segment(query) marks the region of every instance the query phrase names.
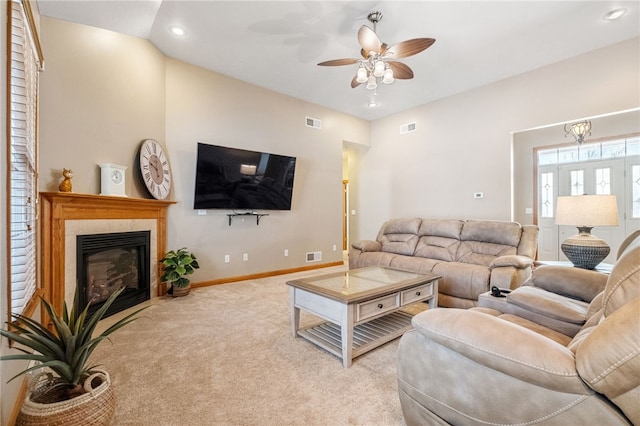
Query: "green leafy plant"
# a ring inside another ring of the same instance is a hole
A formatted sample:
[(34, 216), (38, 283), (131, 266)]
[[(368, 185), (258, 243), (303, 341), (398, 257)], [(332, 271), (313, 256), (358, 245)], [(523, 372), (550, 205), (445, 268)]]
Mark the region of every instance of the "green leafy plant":
[(186, 246), (176, 251), (172, 250), (167, 252), (161, 261), (164, 266), (164, 270), (160, 280), (167, 282), (178, 288), (183, 288), (190, 284), (190, 280), (185, 276), (191, 274), (200, 267), (195, 256), (186, 250)]
[(96, 337), (92, 337), (97, 325), (116, 298), (125, 288), (123, 287), (115, 291), (94, 314), (88, 317), (89, 303), (81, 313), (77, 308), (78, 290), (76, 293), (72, 309), (68, 311), (65, 301), (61, 317), (49, 302), (41, 297), (41, 301), (53, 324), (54, 331), (26, 316), (14, 314), (15, 322), (9, 325), (14, 331), (0, 329), (0, 335), (12, 340), (17, 343), (16, 348), (22, 354), (7, 355), (0, 357), (0, 361), (9, 360), (28, 360), (40, 363), (24, 370), (13, 377), (10, 381), (23, 374), (42, 368), (49, 368), (57, 376), (56, 383), (66, 388), (66, 400), (83, 393), (82, 383), (93, 371), (98, 365), (91, 366), (87, 365), (90, 356), (100, 342), (108, 338), (112, 333), (135, 320), (138, 313), (149, 306), (139, 309), (116, 322)]

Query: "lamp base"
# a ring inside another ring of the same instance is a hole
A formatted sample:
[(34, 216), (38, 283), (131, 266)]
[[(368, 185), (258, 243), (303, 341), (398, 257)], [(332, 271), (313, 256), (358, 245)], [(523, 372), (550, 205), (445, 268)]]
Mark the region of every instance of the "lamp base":
[(607, 257), (610, 252), (610, 248), (608, 244), (600, 238), (593, 236), (590, 232), (593, 227), (578, 227), (579, 233), (565, 240), (561, 245), (561, 249), (568, 259), (572, 262), (575, 267), (592, 270)]

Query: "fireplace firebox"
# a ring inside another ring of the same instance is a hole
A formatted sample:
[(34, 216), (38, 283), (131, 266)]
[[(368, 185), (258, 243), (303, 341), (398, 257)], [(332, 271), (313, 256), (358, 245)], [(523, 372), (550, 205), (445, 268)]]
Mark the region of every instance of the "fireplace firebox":
[(77, 235), (77, 263), (78, 307), (81, 311), (89, 304), (88, 315), (90, 316), (97, 311), (111, 294), (120, 288), (125, 288), (106, 312), (105, 317), (109, 316), (150, 299), (150, 231), (136, 231), (83, 235)]

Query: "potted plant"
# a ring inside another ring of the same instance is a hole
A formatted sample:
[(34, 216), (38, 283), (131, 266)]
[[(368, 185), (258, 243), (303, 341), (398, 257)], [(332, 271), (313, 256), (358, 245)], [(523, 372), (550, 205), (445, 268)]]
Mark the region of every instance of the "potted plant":
[(175, 297), (187, 295), (190, 291), (190, 281), (186, 276), (191, 274), (200, 267), (194, 254), (187, 251), (186, 246), (176, 251), (172, 250), (167, 252), (161, 261), (164, 266), (164, 268), (161, 280), (170, 284), (171, 286), (168, 292)]
[(115, 400), (108, 372), (88, 364), (89, 357), (98, 345), (115, 331), (135, 320), (138, 313), (147, 307), (141, 308), (119, 320), (97, 336), (93, 335), (97, 325), (113, 302), (124, 289), (124, 287), (114, 291), (98, 310), (88, 318), (89, 303), (81, 313), (77, 308), (78, 292), (77, 290), (72, 309), (68, 311), (66, 301), (60, 316), (50, 303), (41, 297), (42, 303), (53, 324), (53, 331), (31, 318), (17, 314), (12, 315), (17, 321), (9, 325), (9, 330), (0, 329), (0, 334), (16, 343), (16, 349), (23, 353), (1, 356), (0, 360), (20, 360), (37, 361), (36, 365), (23, 370), (11, 379), (36, 370), (43, 369), (33, 380), (17, 420), (17, 425), (35, 425), (54, 424), (77, 425), (86, 424), (89, 418), (94, 425), (110, 424), (115, 414)]

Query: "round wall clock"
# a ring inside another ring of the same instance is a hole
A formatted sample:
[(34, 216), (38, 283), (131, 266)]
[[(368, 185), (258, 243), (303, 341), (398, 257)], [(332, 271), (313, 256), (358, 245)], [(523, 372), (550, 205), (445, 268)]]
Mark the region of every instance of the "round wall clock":
[(125, 171), (127, 167), (109, 163), (99, 164), (101, 168), (101, 195), (122, 196), (126, 196), (125, 189)]
[(166, 199), (171, 189), (171, 173), (169, 161), (161, 145), (156, 141), (152, 139), (147, 139), (142, 142), (139, 151), (139, 169), (143, 180), (147, 189), (152, 196), (157, 199)]

